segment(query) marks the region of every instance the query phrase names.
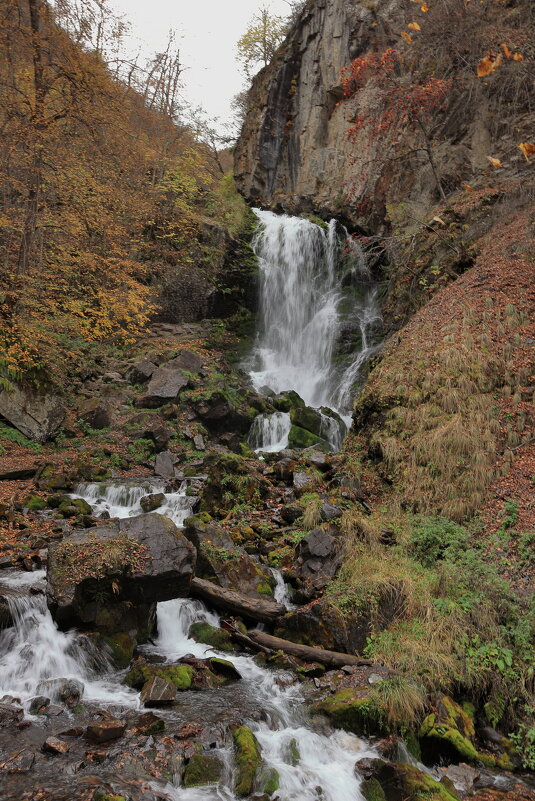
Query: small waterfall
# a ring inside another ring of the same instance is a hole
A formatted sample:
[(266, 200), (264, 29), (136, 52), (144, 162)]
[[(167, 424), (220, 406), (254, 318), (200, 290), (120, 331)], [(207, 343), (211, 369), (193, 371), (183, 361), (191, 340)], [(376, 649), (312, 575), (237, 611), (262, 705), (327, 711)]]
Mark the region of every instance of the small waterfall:
[(92, 508), (96, 516), (106, 513), (112, 518), (125, 518), (144, 514), (140, 500), (148, 494), (162, 493), (166, 496), (163, 504), (154, 512), (169, 517), (177, 526), (181, 527), (184, 521), (191, 513), (196, 498), (186, 495), (187, 481), (183, 483), (177, 492), (165, 492), (165, 482), (151, 479), (135, 479), (136, 483), (127, 483), (109, 482), (82, 484), (78, 485), (71, 497), (84, 499)]
[[(376, 348), (373, 333), (381, 319), (377, 296), (361, 246), (333, 219), (325, 229), (305, 219), (255, 209), (260, 224), (252, 244), (260, 266), (259, 298), (260, 302), (259, 323), (255, 347), (249, 365), (252, 382), (258, 391), (266, 387), (276, 393), (294, 389), (309, 406), (317, 408), (325, 406), (335, 410), (349, 422), (355, 387), (363, 380), (363, 369)], [(276, 450), (288, 444), (281, 417), (263, 415), (251, 432), (256, 450)], [(341, 446), (339, 429), (331, 422), (325, 422), (325, 436), (336, 450)]]
[(288, 444), (288, 436), (291, 426), (290, 415), (286, 413), (277, 412), (272, 414), (262, 414), (257, 416), (254, 420), (249, 434), (248, 441), (250, 445), (255, 451), (274, 452), (282, 450)]
[[(84, 684), (84, 697), (91, 700), (137, 706), (137, 695), (111, 679), (96, 678), (95, 665), (104, 674), (113, 672), (101, 653), (96, 650), (87, 639), (72, 632), (60, 632), (48, 610), (44, 594), (29, 594), (17, 592), (7, 598), (14, 626), (0, 632), (0, 695), (9, 694), (20, 698), (25, 702), (37, 695), (50, 695), (50, 690), (42, 687), (42, 682), (55, 679), (76, 679)], [(0, 577), (3, 585), (15, 590), (22, 590), (45, 578), (45, 571), (37, 571), (30, 574), (15, 574)]]
[(296, 609), (295, 605), (291, 602), (288, 587), (280, 570), (271, 567), (271, 571), (276, 583), (273, 594), (275, 600), (285, 606), (287, 610)]

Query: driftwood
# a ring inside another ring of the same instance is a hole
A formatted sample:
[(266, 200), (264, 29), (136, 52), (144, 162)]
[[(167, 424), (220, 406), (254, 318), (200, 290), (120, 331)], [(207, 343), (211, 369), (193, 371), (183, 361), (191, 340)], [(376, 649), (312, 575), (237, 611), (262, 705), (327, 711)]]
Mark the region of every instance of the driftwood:
[(225, 630), (229, 632), (231, 639), (256, 651), (264, 653), (269, 656), (273, 654), (273, 650), (255, 642), (248, 636), (241, 631), (234, 625), (231, 622), (223, 620), (221, 623), (221, 627)]
[(308, 662), (318, 662), (333, 667), (374, 665), (373, 661), (359, 656), (352, 655), (336, 652), (299, 644), (261, 632), (256, 630), (248, 631), (248, 638), (254, 642), (257, 646), (262, 646), (270, 649), (274, 651), (279, 650)]
[(191, 596), (199, 598), (210, 605), (218, 609), (222, 609), (236, 615), (260, 622), (273, 623), (287, 612), (286, 607), (276, 601), (253, 598), (231, 590), (216, 585), (206, 580), (195, 577), (192, 581), (190, 592)]

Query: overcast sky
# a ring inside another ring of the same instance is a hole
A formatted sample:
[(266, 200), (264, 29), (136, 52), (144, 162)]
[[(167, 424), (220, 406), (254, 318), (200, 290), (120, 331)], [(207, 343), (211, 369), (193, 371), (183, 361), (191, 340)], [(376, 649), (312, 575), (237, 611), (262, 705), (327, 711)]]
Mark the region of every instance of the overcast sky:
[(289, 6), (282, 0), (179, 0), (110, 0), (110, 5), (131, 23), (133, 38), (131, 48), (141, 46), (143, 54), (149, 55), (164, 48), (169, 29), (174, 28), (180, 36), (181, 60), (188, 69), (183, 73), (185, 98), (195, 106), (202, 105), (208, 113), (210, 118), (228, 119), (232, 97), (240, 91), (244, 83), (243, 77), (235, 58), (237, 41), (259, 7), (268, 6), (273, 13), (285, 16), (289, 13)]

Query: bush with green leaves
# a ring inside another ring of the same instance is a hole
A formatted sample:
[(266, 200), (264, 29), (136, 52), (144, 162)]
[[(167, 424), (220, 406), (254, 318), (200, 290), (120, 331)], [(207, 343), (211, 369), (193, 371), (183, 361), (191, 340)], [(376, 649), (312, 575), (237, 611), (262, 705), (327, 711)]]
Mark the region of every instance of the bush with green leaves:
[(424, 566), (431, 567), (438, 561), (446, 559), (453, 560), (468, 546), (469, 538), (469, 533), (466, 528), (443, 517), (435, 517), (417, 516), (415, 520), (409, 543), (409, 552)]

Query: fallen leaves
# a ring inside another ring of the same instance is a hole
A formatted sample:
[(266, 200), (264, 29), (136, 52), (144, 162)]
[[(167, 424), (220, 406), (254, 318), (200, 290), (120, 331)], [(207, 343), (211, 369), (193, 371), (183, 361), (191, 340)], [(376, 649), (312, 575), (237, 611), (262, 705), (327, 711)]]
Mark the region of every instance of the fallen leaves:
[(493, 167), (497, 168), (501, 168), (502, 164), (500, 160), (487, 155), (487, 159)]
[(529, 156), (535, 154), (535, 145), (527, 142), (518, 144), (518, 146), (528, 163), (530, 160)]
[(403, 31), (402, 30), (401, 35), (408, 44), (412, 44), (412, 37), (407, 32)]
[(479, 63), (477, 67), (477, 78), (485, 77), (491, 74), (502, 64), (503, 60), (503, 54), (501, 53), (494, 57), (491, 55), (484, 57)]
[(412, 22), (408, 24), (408, 28), (415, 31), (421, 31), (421, 26), (416, 22)]

